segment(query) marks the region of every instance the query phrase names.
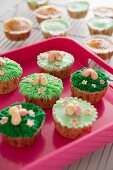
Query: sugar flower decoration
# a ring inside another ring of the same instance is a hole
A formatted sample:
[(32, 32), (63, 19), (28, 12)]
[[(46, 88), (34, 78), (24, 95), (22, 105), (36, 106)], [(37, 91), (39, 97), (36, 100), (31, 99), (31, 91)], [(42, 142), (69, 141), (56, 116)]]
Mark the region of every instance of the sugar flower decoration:
[(92, 84), (93, 87), (96, 88), (96, 84)]
[(35, 116), (35, 112), (33, 110), (29, 110), (28, 113), (28, 115), (34, 117)]
[(87, 84), (87, 80), (83, 80), (82, 83), (83, 84), (87, 85), (85, 84)]
[(104, 80), (100, 80), (100, 84), (105, 84), (105, 81)]
[(0, 75), (4, 75), (6, 71), (5, 70), (3, 67), (1, 70), (0, 68)]
[(54, 65), (58, 67), (61, 66), (61, 63), (57, 61), (56, 62), (55, 60)]
[(34, 120), (32, 120), (28, 119), (26, 124), (29, 128), (30, 127), (34, 126)]
[(85, 109), (85, 112), (87, 115), (91, 115), (92, 113), (91, 109), (87, 109), (86, 111)]
[(54, 82), (58, 82), (58, 78), (57, 77), (53, 77), (51, 80)]
[(31, 78), (27, 78), (26, 81), (27, 82), (29, 83), (33, 81)]
[(2, 117), (1, 121), (0, 119), (0, 124), (4, 124), (8, 122), (8, 117)]
[(38, 93), (43, 93), (47, 90), (43, 87), (42, 87), (38, 89)]
[(74, 118), (72, 119), (71, 119), (69, 123), (75, 126), (76, 125), (78, 124), (78, 120)]

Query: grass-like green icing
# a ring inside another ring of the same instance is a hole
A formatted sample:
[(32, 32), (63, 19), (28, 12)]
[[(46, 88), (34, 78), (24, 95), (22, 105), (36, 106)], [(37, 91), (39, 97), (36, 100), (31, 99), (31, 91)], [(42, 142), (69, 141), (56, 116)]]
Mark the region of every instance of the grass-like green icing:
[(0, 75), (0, 81), (6, 81), (16, 78), (20, 77), (22, 73), (22, 69), (20, 65), (14, 61), (4, 57), (5, 58), (1, 58), (6, 62), (6, 65), (4, 66), (0, 66), (0, 69), (4, 68), (5, 70), (5, 74), (4, 75)]
[[(72, 86), (79, 89), (83, 91), (91, 92), (95, 92), (104, 90), (104, 88), (108, 86), (108, 83), (109, 77), (106, 76), (101, 70), (97, 70), (96, 72), (98, 75), (98, 79), (96, 80), (94, 80), (90, 77), (92, 76), (85, 77), (81, 75), (82, 70), (86, 69), (88, 69), (84, 67), (83, 69), (79, 70), (72, 74), (71, 79)], [(105, 82), (104, 84), (100, 84), (100, 80), (104, 80)], [(85, 80), (87, 81), (87, 84), (82, 84), (82, 81)], [(95, 89), (92, 84), (95, 84), (96, 85)]]
[[(27, 81), (26, 83), (26, 78), (31, 78), (33, 80), (40, 74), (36, 73), (34, 74), (32, 74), (27, 77), (24, 77), (22, 81), (20, 83), (20, 92), (25, 96), (27, 96), (31, 98), (47, 98), (51, 99), (56, 96), (60, 96), (63, 90), (63, 86), (62, 81), (61, 79), (57, 78), (58, 81), (57, 82), (52, 80), (52, 79), (56, 77), (53, 76), (48, 74), (45, 74), (46, 77), (48, 81), (48, 84), (46, 86), (39, 84), (35, 86), (31, 83), (33, 82), (28, 83)], [(40, 88), (43, 87), (45, 88), (45, 92), (43, 93), (38, 93), (38, 89)]]
[[(11, 106), (7, 108), (6, 108), (0, 112), (0, 120), (1, 120), (3, 116), (8, 117), (8, 122), (4, 124), (0, 124), (0, 131), (1, 133), (6, 135), (7, 136), (16, 138), (17, 137), (32, 137), (35, 132), (37, 132), (37, 131), (40, 127), (46, 116), (45, 112), (38, 106), (33, 105), (35, 104), (27, 103), (16, 103), (12, 105), (19, 105), (21, 104), (23, 109), (24, 107), (27, 110), (33, 110), (35, 113), (35, 117), (29, 116), (29, 115), (22, 117), (21, 116), (22, 120), (22, 121), (20, 125), (16, 126), (15, 127), (12, 123), (11, 125), (11, 117), (8, 112), (8, 111)], [(31, 127), (28, 127), (26, 124), (26, 123), (28, 119), (33, 120), (34, 120), (35, 125)]]

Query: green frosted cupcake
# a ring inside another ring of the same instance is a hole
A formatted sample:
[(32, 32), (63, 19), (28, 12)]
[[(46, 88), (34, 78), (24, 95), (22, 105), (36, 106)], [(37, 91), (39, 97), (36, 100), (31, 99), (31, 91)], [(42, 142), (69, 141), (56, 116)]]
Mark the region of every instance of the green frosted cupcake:
[(28, 5), (30, 9), (34, 10), (41, 6), (46, 5), (48, 2), (48, 0), (27, 0)]
[(16, 103), (11, 106), (6, 108), (1, 111), (0, 112), (0, 133), (2, 134), (4, 141), (8, 143), (13, 146), (20, 147), (28, 146), (29, 145), (33, 144), (40, 132), (40, 131), (45, 119), (45, 113), (41, 108), (30, 103)]
[(108, 87), (108, 83), (109, 77), (108, 77), (100, 70), (98, 70), (94, 71), (94, 70), (90, 68), (85, 68), (85, 67), (80, 70), (79, 70), (72, 74), (71, 79), (71, 88), (72, 96), (75, 97), (82, 98), (82, 99), (87, 101), (91, 103), (92, 104), (99, 102), (102, 99), (106, 92)]
[(65, 20), (60, 18), (58, 19), (49, 19), (42, 22), (41, 21), (40, 27), (43, 34), (45, 38), (55, 37), (60, 36), (66, 36), (67, 34), (67, 33), (69, 26), (68, 22)]
[(111, 35), (112, 35), (113, 31), (113, 19), (112, 18), (98, 17), (93, 17), (95, 18), (91, 18), (88, 22), (87, 25), (88, 23), (88, 27), (91, 35), (96, 34)]
[(96, 120), (98, 114), (96, 108), (94, 108), (94, 106), (87, 102), (82, 100), (75, 97), (74, 98), (70, 97), (65, 97), (67, 98), (62, 98), (56, 102), (56, 103), (53, 107), (53, 117), (55, 124), (55, 126), (58, 132), (65, 137), (72, 139), (75, 139), (86, 134), (90, 132), (93, 124)]
[(37, 57), (37, 63), (41, 71), (42, 72), (51, 74), (59, 78), (63, 79), (67, 78), (70, 75), (71, 69), (72, 66), (74, 61), (74, 57), (70, 54), (66, 52), (57, 50), (51, 50), (53, 51), (49, 51), (42, 53), (40, 53)]
[(66, 6), (69, 14), (70, 16), (70, 17), (79, 19), (80, 18), (84, 18), (87, 14), (89, 7), (89, 3), (85, 1), (80, 1), (75, 0), (67, 2)]
[(27, 76), (29, 77), (24, 77), (22, 81), (20, 83), (20, 91), (25, 98), (26, 102), (34, 103), (34, 104), (38, 105), (42, 108), (48, 108), (52, 107), (54, 103), (58, 100), (63, 90), (63, 85), (61, 79), (58, 78), (48, 74), (38, 73), (40, 74), (37, 73), (33, 74)]
[(19, 81), (19, 79), (22, 74), (22, 69), (20, 65), (14, 61), (4, 57), (0, 57), (0, 94), (5, 94), (9, 93), (13, 91), (17, 88)]

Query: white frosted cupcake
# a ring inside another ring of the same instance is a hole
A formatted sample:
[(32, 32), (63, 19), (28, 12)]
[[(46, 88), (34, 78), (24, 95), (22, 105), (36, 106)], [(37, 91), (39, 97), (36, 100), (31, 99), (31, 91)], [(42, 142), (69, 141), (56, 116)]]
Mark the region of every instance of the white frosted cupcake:
[(88, 23), (88, 27), (91, 35), (95, 34), (112, 35), (113, 31), (113, 19), (112, 18), (98, 17), (93, 17), (95, 18), (91, 18), (88, 22), (87, 25)]
[(51, 19), (41, 22), (40, 26), (41, 28), (41, 30), (45, 38), (55, 37), (60, 36), (66, 36), (68, 31), (69, 26), (68, 22), (63, 19), (59, 19), (61, 18), (57, 19)]
[(66, 6), (67, 8), (68, 14), (69, 12), (70, 17), (79, 19), (80, 18), (84, 18), (87, 14), (89, 7), (89, 3), (85, 1), (82, 1), (75, 0), (67, 2)]

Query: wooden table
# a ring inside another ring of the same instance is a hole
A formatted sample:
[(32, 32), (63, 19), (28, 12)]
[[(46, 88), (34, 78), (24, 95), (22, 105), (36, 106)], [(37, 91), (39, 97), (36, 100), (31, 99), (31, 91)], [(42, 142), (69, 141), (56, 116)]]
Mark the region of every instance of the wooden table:
[[(30, 10), (29, 9), (27, 5), (26, 0), (16, 0), (18, 1), (12, 0), (5, 0), (1, 2), (0, 7), (1, 8), (0, 13), (0, 53), (13, 49), (37, 42), (43, 39), (43, 36), (40, 30), (40, 26), (39, 25), (36, 21), (34, 13)], [(111, 143), (102, 148), (95, 152), (94, 152), (87, 156), (79, 160), (72, 164), (71, 164), (64, 168), (64, 170), (113, 170), (113, 165), (112, 161), (113, 157), (113, 144)], [(34, 26), (33, 25), (33, 30), (31, 36), (26, 41), (14, 42), (9, 41), (4, 35), (2, 27), (3, 22), (9, 18), (13, 17), (15, 16), (21, 16), (26, 17), (32, 21)], [(59, 6), (63, 12), (63, 18), (65, 18), (69, 21), (70, 25), (70, 27), (68, 37), (69, 37), (78, 41), (83, 44), (84, 44), (84, 39), (89, 36), (89, 33), (86, 22), (88, 17), (89, 18), (92, 14), (89, 10), (89, 14), (85, 19), (75, 20), (71, 19), (67, 14), (65, 7), (65, 0), (49, 0), (49, 4), (59, 5)], [(97, 0), (90, 0), (91, 2), (91, 8), (92, 8), (98, 5), (99, 6), (112, 6), (113, 8), (113, 0), (105, 0), (101, 1)], [(109, 64), (113, 65), (113, 59), (111, 59), (107, 61)], [(99, 66), (95, 65), (93, 67), (97, 68)]]

